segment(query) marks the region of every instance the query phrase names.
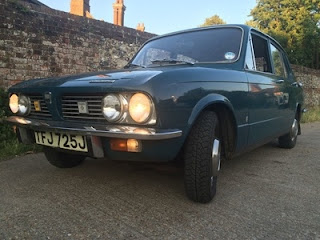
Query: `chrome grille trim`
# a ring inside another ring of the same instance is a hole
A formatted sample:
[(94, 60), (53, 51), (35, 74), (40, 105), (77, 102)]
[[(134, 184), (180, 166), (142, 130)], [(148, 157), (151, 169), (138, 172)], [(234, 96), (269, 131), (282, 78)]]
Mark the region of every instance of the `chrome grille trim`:
[[(64, 95), (66, 96), (62, 96), (61, 102), (61, 106), (63, 117), (66, 120), (75, 120), (79, 121), (83, 120), (100, 121), (106, 121), (102, 113), (101, 107), (102, 103), (102, 100), (103, 96), (91, 95), (93, 96), (80, 96)], [(79, 113), (78, 106), (77, 102), (82, 102), (80, 101), (87, 102), (89, 114), (83, 114)]]
[[(41, 95), (29, 95), (28, 97), (30, 98), (31, 104), (31, 110), (29, 115), (30, 117), (41, 118), (52, 118), (52, 116), (47, 106), (43, 96)], [(39, 111), (39, 112), (35, 110), (34, 103), (35, 101), (39, 101), (40, 103), (41, 111)]]

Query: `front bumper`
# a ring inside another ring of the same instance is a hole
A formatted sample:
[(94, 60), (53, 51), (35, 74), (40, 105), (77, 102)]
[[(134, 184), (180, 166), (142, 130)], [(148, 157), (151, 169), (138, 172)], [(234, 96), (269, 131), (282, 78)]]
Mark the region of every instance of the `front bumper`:
[(37, 120), (16, 116), (12, 116), (5, 119), (9, 123), (19, 127), (27, 128), (39, 131), (64, 132), (72, 134), (92, 136), (106, 137), (111, 138), (120, 138), (127, 139), (132, 138), (140, 140), (163, 140), (167, 139), (176, 138), (182, 136), (182, 131), (175, 129), (165, 129), (167, 130), (160, 129), (137, 127), (126, 126), (110, 125), (96, 125), (92, 126), (85, 123), (81, 124), (77, 123), (70, 123), (53, 121), (43, 120)]
[[(34, 135), (33, 131), (41, 131), (56, 132), (87, 136), (88, 141), (90, 144), (89, 151), (87, 155), (98, 158), (106, 157), (111, 159), (118, 160), (147, 161), (168, 161), (175, 157), (182, 144), (182, 138), (178, 138), (182, 135), (182, 131), (177, 129), (160, 129), (140, 127), (113, 125), (103, 125), (95, 124), (62, 122), (47, 120), (31, 119), (18, 116), (11, 116), (6, 119), (7, 122), (17, 127), (20, 140), (25, 143), (34, 143)], [(110, 149), (110, 138), (120, 139), (134, 139), (141, 140), (143, 145), (142, 152), (136, 153), (120, 152), (114, 151)]]

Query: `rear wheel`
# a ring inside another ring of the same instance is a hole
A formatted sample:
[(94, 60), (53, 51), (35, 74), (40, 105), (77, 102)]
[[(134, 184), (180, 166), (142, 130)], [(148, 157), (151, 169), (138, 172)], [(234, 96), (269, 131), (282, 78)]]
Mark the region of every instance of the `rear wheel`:
[(49, 163), (56, 167), (61, 168), (71, 168), (77, 166), (81, 164), (85, 158), (85, 156), (73, 154), (70, 154), (58, 151), (53, 148), (45, 147), (44, 149), (44, 153)]
[(192, 200), (197, 202), (206, 203), (212, 200), (216, 193), (217, 177), (218, 172), (220, 169), (220, 164), (221, 142), (219, 139), (219, 122), (216, 113), (209, 111), (205, 111), (199, 116), (188, 137), (185, 148), (184, 158), (185, 164), (184, 175), (186, 195)]
[(279, 140), (279, 145), (281, 148), (285, 148), (290, 149), (294, 147), (295, 147), (299, 130), (299, 121), (297, 117), (296, 116), (293, 122), (291, 127), (290, 132), (280, 137), (279, 136), (278, 142)]

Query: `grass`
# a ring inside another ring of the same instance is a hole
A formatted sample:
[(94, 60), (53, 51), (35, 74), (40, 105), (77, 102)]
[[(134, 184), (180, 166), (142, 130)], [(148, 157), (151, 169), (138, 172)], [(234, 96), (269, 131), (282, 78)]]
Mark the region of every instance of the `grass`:
[(307, 112), (303, 114), (301, 121), (302, 123), (306, 123), (320, 121), (320, 106), (316, 106), (316, 107), (309, 108)]
[(11, 139), (5, 142), (0, 145), (0, 161), (7, 160), (17, 156), (25, 154), (32, 153), (40, 152), (42, 148), (39, 146), (34, 144), (32, 145), (28, 145), (20, 143), (19, 143), (17, 139)]

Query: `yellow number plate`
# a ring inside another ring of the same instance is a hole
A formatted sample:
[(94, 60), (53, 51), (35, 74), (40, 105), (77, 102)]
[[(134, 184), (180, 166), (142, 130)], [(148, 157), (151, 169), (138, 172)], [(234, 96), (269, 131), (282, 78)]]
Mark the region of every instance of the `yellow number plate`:
[(88, 148), (86, 138), (85, 136), (72, 135), (64, 133), (43, 132), (39, 132), (35, 131), (35, 139), (37, 144), (65, 149), (82, 152), (88, 152)]

